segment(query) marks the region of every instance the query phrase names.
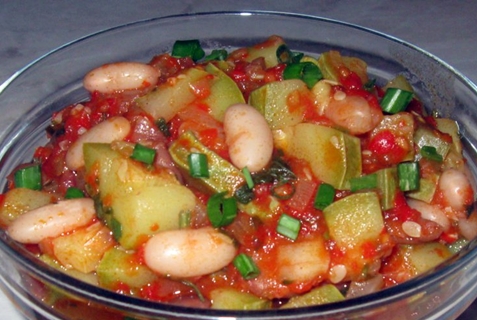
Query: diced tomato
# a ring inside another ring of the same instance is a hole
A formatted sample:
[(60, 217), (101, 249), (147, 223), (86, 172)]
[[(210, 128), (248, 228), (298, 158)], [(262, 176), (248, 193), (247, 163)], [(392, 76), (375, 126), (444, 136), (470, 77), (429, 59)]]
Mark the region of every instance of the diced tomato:
[(286, 66), (285, 64), (279, 64), (274, 67), (272, 67), (266, 70), (264, 81), (266, 83), (283, 80), (283, 72)]
[(45, 147), (41, 146), (36, 149), (34, 154), (34, 158), (39, 160), (42, 163), (46, 161), (50, 155), (51, 155), (52, 151), (51, 147)]
[(459, 236), (459, 233), (457, 229), (458, 228), (452, 227), (448, 230), (443, 232), (441, 235), (440, 239), (446, 243), (449, 244), (451, 244), (458, 240)]
[(395, 135), (389, 130), (383, 130), (379, 132), (369, 141), (368, 148), (375, 155), (379, 162), (389, 165), (396, 164), (402, 161), (408, 152), (398, 144)]
[(192, 59), (188, 57), (184, 58), (177, 58), (173, 57), (168, 54), (156, 55), (152, 60), (148, 63), (155, 68), (160, 71), (159, 83), (163, 83), (170, 77), (174, 76), (181, 71), (187, 68), (191, 67), (195, 64)]
[(410, 220), (416, 221), (420, 215), (419, 212), (413, 209), (407, 204), (406, 199), (403, 193), (401, 192), (397, 192), (395, 197), (395, 201), (393, 209), (387, 210), (393, 215), (391, 216), (396, 217), (400, 220), (398, 221), (404, 222)]
[(338, 71), (340, 76), (339, 82), (347, 89), (355, 90), (363, 88), (363, 84), (360, 78), (356, 73), (351, 71), (347, 68), (343, 66), (341, 67), (340, 67)]
[(141, 288), (139, 293), (141, 297), (149, 300), (165, 302), (171, 301), (183, 296), (190, 296), (196, 294), (192, 287), (188, 286), (181, 282), (169, 279), (163, 278), (159, 278), (154, 282), (149, 284)]
[(372, 242), (368, 241), (362, 245), (362, 253), (364, 258), (366, 259), (370, 259), (376, 256), (377, 255), (376, 244)]
[(129, 295), (131, 294), (131, 288), (126, 284), (122, 282), (117, 282), (115, 285), (113, 290), (118, 293)]
[(395, 247), (391, 255), (384, 260), (381, 269), (381, 273), (383, 276), (384, 283), (384, 287), (390, 287), (408, 280), (413, 277), (413, 269), (409, 265), (409, 263), (405, 256), (399, 251), (399, 247)]

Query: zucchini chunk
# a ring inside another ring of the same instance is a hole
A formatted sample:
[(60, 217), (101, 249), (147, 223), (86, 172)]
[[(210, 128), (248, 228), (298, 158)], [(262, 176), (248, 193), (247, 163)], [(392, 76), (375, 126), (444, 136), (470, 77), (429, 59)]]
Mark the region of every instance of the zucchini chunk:
[(150, 170), (145, 165), (124, 156), (112, 149), (109, 144), (89, 143), (84, 146), (86, 177), (90, 195), (95, 199), (98, 215), (112, 230), (116, 240), (126, 249), (134, 249), (147, 240), (149, 236), (161, 231), (179, 228), (180, 213), (194, 210), (196, 202), (195, 195), (186, 187), (180, 184), (174, 176), (166, 170)]

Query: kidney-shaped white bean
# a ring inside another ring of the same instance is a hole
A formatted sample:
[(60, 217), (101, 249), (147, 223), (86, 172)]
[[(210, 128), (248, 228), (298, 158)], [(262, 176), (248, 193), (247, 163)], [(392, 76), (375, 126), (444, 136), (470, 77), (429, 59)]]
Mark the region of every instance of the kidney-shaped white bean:
[(232, 163), (240, 169), (247, 167), (251, 172), (255, 172), (265, 168), (271, 159), (273, 150), (273, 137), (272, 132), (264, 116), (256, 109), (246, 104), (236, 104), (227, 108), (224, 117), (224, 130), (227, 144), (229, 148), (229, 153)]
[(131, 127), (129, 122), (126, 118), (118, 116), (118, 117), (109, 118), (93, 127), (78, 138), (71, 146), (68, 150), (65, 159), (67, 167), (72, 170), (76, 170), (84, 165), (83, 147), (84, 143), (110, 143), (118, 140), (122, 140), (129, 134)]
[(431, 205), (422, 201), (413, 199), (408, 199), (407, 202), (410, 207), (420, 212), (422, 218), (435, 222), (441, 226), (442, 226), (445, 231), (449, 229), (451, 223), (450, 223), (449, 219), (445, 213), (445, 212), (435, 205)]
[(215, 229), (208, 227), (199, 229), (185, 229), (166, 231), (158, 233), (148, 240), (145, 246), (144, 251), (145, 264), (154, 271), (161, 274), (179, 278), (200, 276), (217, 271), (229, 264), (234, 259), (236, 252), (232, 239)]
[(439, 187), (442, 191), (444, 200), (446, 201), (446, 203), (456, 210), (465, 210), (466, 206), (470, 205), (473, 200), (473, 193), (472, 186), (470, 181), (464, 173), (455, 169), (446, 169), (441, 175), (439, 181)]
[(83, 85), (85, 89), (91, 92), (97, 91), (104, 93), (111, 93), (117, 91), (138, 89), (153, 86), (157, 84), (160, 74), (158, 70), (151, 66), (143, 63), (135, 62), (119, 62), (104, 65), (94, 69), (87, 73), (83, 80)]
[(15, 219), (8, 227), (7, 232), (13, 240), (23, 243), (38, 243), (47, 238), (53, 238), (59, 236), (64, 233), (89, 224), (95, 217), (94, 200), (87, 198), (73, 199), (61, 201), (55, 204), (50, 204), (27, 212)]

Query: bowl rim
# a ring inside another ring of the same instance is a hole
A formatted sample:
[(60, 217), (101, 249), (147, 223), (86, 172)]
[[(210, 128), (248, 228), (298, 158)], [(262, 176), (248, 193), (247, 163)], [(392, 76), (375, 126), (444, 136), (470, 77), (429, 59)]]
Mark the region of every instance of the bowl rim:
[[(75, 294), (98, 303), (107, 303), (120, 309), (133, 312), (144, 311), (151, 315), (157, 315), (157, 311), (161, 311), (161, 316), (166, 315), (175, 317), (179, 316), (193, 316), (197, 319), (205, 319), (211, 317), (230, 317), (243, 316), (256, 319), (266, 316), (275, 317), (277, 309), (240, 311), (201, 309), (197, 309), (172, 305), (124, 295), (90, 284), (67, 275), (45, 264), (39, 263), (37, 258), (32, 255), (18, 255), (18, 251), (27, 251), (12, 241), (4, 232), (0, 236), (0, 249), (28, 271), (32, 272), (41, 279), (50, 282), (62, 290), (69, 290)], [(450, 71), (473, 91), (477, 93), (477, 85), (457, 70), (441, 59), (413, 44), (382, 32), (355, 24), (331, 18), (305, 14), (262, 10), (246, 10), (242, 11), (208, 11), (160, 16), (131, 22), (107, 28), (91, 33), (68, 42), (38, 57), (17, 71), (0, 85), (0, 99), (3, 92), (29, 69), (58, 52), (96, 36), (133, 26), (137, 26), (167, 20), (173, 20), (212, 16), (271, 16), (284, 17), (292, 19), (304, 19), (344, 26), (378, 36), (407, 47), (422, 54)], [(279, 315), (280, 319), (300, 319), (300, 315), (308, 317), (314, 315), (325, 316), (358, 308), (363, 309), (380, 306), (405, 298), (411, 297), (424, 287), (436, 284), (462, 268), (477, 257), (477, 240), (473, 239), (458, 255), (451, 259), (454, 263), (438, 267), (403, 283), (368, 295), (329, 304), (291, 309), (281, 309)], [(4, 151), (8, 146), (4, 141), (0, 141), (0, 158), (3, 158)], [(138, 305), (145, 310), (135, 309)], [(200, 314), (195, 313), (194, 310), (199, 310)]]

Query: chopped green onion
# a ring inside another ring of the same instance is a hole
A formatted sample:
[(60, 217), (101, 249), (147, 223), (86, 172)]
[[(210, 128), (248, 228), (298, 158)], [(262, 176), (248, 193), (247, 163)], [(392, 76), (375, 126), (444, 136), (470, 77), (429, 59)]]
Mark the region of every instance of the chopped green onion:
[(370, 79), (369, 81), (364, 84), (364, 89), (367, 91), (371, 91), (375, 88), (376, 80), (377, 79)]
[(254, 182), (250, 172), (248, 168), (246, 167), (245, 166), (242, 170), (242, 172), (244, 175), (248, 188), (253, 189), (254, 185)]
[(179, 229), (185, 229), (191, 226), (191, 212), (189, 211), (181, 211), (179, 215)]
[(70, 199), (83, 198), (84, 196), (83, 192), (78, 188), (74, 187), (69, 187), (66, 192), (65, 194), (65, 198), (68, 199)]
[(188, 155), (189, 171), (191, 176), (197, 178), (208, 178), (209, 176), (209, 172), (207, 156), (205, 154), (201, 153), (192, 153)]
[(159, 129), (164, 135), (166, 137), (170, 137), (171, 135), (171, 133), (166, 120), (165, 119), (161, 117), (156, 121), (156, 125)]
[(388, 113), (395, 114), (405, 109), (411, 100), (413, 96), (413, 92), (408, 91), (396, 88), (388, 88), (385, 93), (384, 97), (381, 101), (381, 107), (383, 111)]
[(304, 56), (304, 53), (298, 52), (293, 52), (292, 50), (292, 54), (291, 58), (290, 63), (299, 63)]
[(334, 187), (329, 184), (325, 183), (322, 183), (318, 188), (314, 201), (314, 207), (317, 209), (322, 210), (331, 204), (334, 200), (335, 194), (336, 192)]
[(180, 58), (190, 57), (193, 61), (197, 61), (201, 59), (206, 55), (200, 44), (199, 40), (179, 40), (174, 43), (171, 54), (173, 57)]
[(131, 158), (133, 159), (144, 163), (150, 165), (153, 163), (156, 153), (155, 149), (149, 148), (138, 143), (134, 146), (133, 154), (132, 152)]
[(299, 79), (303, 80), (306, 84), (308, 88), (312, 88), (317, 82), (323, 78), (321, 71), (318, 66), (311, 62), (300, 62), (287, 65), (283, 73), (283, 77), (285, 80), (290, 79)]
[(243, 253), (241, 253), (235, 257), (233, 261), (233, 263), (236, 268), (242, 276), (243, 278), (247, 280), (255, 278), (260, 274), (260, 271), (251, 257)]
[(287, 45), (283, 44), (279, 46), (276, 51), (276, 56), (279, 63), (287, 63), (290, 61), (292, 54)]
[(104, 219), (108, 213), (106, 211), (103, 205), (98, 196), (94, 196), (96, 197), (93, 197), (96, 214), (100, 219)]
[(370, 189), (377, 188), (378, 184), (378, 179), (377, 174), (371, 174), (363, 176), (352, 178), (350, 180), (350, 188), (352, 192), (354, 192), (365, 189)]
[(441, 162), (444, 160), (443, 159), (442, 155), (438, 153), (436, 148), (433, 146), (422, 146), (420, 150), (420, 154), (425, 158), (431, 160), (438, 161), (436, 162)]
[(397, 169), (399, 182), (399, 186), (402, 191), (411, 191), (418, 190), (419, 188), (420, 175), (419, 164), (418, 162), (405, 162), (398, 164)]
[(110, 226), (113, 236), (115, 240), (119, 241), (122, 236), (122, 226), (120, 222), (116, 219), (113, 216), (110, 221)]
[(292, 63), (298, 63), (303, 58), (304, 54), (300, 52), (293, 52), (289, 49), (287, 45), (283, 44), (277, 48), (276, 54), (278, 62), (287, 64)]
[(214, 49), (210, 54), (206, 56), (204, 60), (207, 61), (219, 60), (220, 61), (226, 60), (228, 53), (225, 49)]
[(24, 167), (16, 171), (14, 175), (14, 179), (15, 187), (20, 188), (26, 188), (34, 190), (41, 190), (42, 186), (42, 181), (41, 170), (40, 165), (29, 165), (31, 166)]
[(252, 201), (255, 197), (255, 195), (252, 189), (249, 188), (247, 184), (244, 184), (235, 190), (234, 196), (237, 200), (239, 202), (243, 204), (246, 204)]
[(280, 218), (279, 219), (278, 224), (276, 230), (278, 233), (291, 239), (292, 240), (296, 240), (298, 236), (299, 232), (301, 228), (301, 221), (297, 219), (286, 214), (282, 214)]
[(232, 223), (236, 216), (238, 211), (236, 199), (232, 197), (225, 198), (226, 192), (222, 192), (213, 195), (209, 199), (207, 203), (207, 213), (212, 226), (218, 228)]

